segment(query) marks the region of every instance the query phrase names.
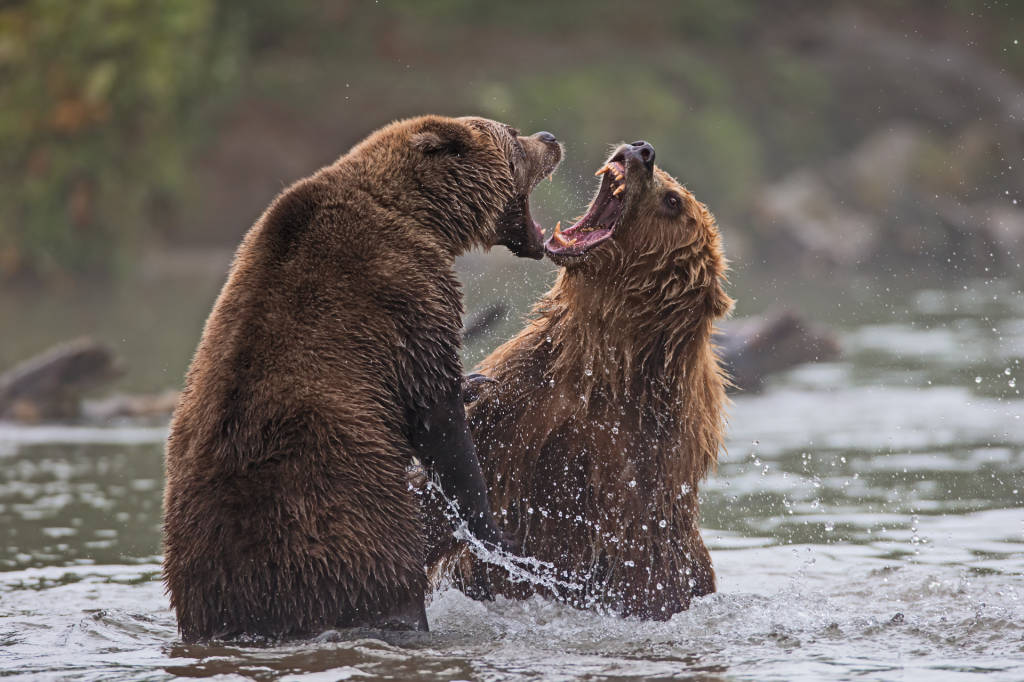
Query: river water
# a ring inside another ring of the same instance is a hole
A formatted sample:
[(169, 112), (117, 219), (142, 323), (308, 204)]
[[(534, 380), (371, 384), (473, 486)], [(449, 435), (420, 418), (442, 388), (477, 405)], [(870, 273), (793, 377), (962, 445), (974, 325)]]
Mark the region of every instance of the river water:
[(719, 591), (665, 623), (648, 623), (583, 612), (546, 600), (475, 602), (450, 589), (436, 594), (427, 609), (433, 632), (415, 635), (355, 632), (277, 647), (182, 646), (159, 579), (159, 534), (164, 426), (129, 424), (106, 426), (0, 426), (0, 675), (15, 679), (131, 680), (212, 677), (221, 680), (457, 679), (938, 680), (1023, 680), (1024, 668), (1024, 298), (1017, 283), (990, 279), (951, 289), (922, 289), (897, 295), (876, 286), (865, 305), (823, 304), (815, 315), (838, 326), (845, 357), (832, 363), (804, 366), (773, 379), (761, 395), (739, 395), (731, 409), (728, 451), (703, 490), (703, 529), (719, 576)]

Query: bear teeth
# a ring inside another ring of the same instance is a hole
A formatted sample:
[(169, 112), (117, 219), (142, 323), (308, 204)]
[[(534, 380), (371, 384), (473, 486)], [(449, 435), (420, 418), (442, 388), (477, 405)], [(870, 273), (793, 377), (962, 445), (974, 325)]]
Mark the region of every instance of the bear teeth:
[(619, 170), (619, 165), (611, 163), (607, 163), (595, 172), (595, 176), (600, 176), (610, 172), (612, 173), (612, 186), (618, 185), (613, 192), (613, 196), (618, 196), (624, 189), (624, 173)]
[(576, 240), (567, 241), (562, 234), (560, 228), (560, 220), (556, 224), (552, 238), (559, 246), (564, 247), (569, 246)]

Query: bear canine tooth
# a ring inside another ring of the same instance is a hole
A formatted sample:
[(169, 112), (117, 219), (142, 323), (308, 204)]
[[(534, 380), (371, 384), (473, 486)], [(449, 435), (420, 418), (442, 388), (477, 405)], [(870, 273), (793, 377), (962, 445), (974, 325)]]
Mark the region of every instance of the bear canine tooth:
[(571, 245), (571, 242), (566, 241), (562, 234), (560, 230), (560, 220), (556, 224), (552, 238), (555, 241), (561, 246), (563, 247)]
[(617, 189), (613, 191), (613, 196), (617, 196), (623, 192), (626, 188), (625, 185), (620, 185)]
[(595, 176), (600, 176), (612, 169), (606, 164), (596, 172), (595, 171)]

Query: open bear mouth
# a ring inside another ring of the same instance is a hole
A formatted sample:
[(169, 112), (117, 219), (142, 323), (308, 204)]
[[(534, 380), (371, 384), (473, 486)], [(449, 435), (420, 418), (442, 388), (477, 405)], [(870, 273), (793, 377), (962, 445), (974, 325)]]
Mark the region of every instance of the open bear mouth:
[(583, 256), (596, 247), (612, 237), (623, 212), (624, 202), (622, 195), (626, 189), (627, 174), (623, 156), (619, 153), (597, 171), (595, 175), (604, 176), (597, 196), (586, 213), (572, 226), (563, 231), (560, 228), (560, 222), (556, 225), (554, 233), (545, 244), (545, 252), (558, 264), (570, 259)]
[(543, 246), (545, 237), (544, 229), (533, 217), (530, 204), (530, 194), (539, 182), (539, 180), (523, 194), (513, 197), (506, 206), (502, 215), (498, 218), (496, 230), (497, 236), (495, 243), (507, 246), (516, 256), (538, 259), (544, 258), (544, 251)]
[(545, 235), (545, 229), (533, 218), (530, 205), (530, 193), (527, 193), (522, 200), (522, 209), (524, 221), (528, 229), (533, 229), (533, 244), (543, 243)]
[[(543, 180), (553, 181), (554, 172), (557, 166), (558, 160), (556, 163), (547, 169), (547, 174), (538, 178), (528, 190), (521, 200), (521, 213), (527, 229), (532, 230), (534, 241), (533, 243), (543, 247), (546, 235), (546, 230), (540, 223), (533, 218), (530, 203), (531, 194), (541, 182)], [(539, 259), (543, 258), (543, 253), (534, 256)]]

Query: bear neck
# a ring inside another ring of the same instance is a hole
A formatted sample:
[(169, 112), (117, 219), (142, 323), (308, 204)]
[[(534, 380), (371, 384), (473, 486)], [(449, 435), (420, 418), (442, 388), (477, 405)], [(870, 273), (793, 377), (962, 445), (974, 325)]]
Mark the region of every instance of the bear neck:
[(712, 341), (713, 323), (721, 304), (715, 300), (722, 294), (717, 270), (709, 281), (700, 267), (689, 268), (691, 287), (672, 279), (681, 276), (678, 267), (670, 271), (653, 269), (648, 266), (632, 268), (633, 278), (620, 272), (617, 277), (562, 271), (555, 284), (537, 308), (539, 316), (534, 323), (535, 344), (548, 349), (546, 375), (554, 384), (573, 388), (575, 416), (601, 425), (618, 422), (623, 410), (633, 411), (637, 425), (657, 420), (656, 436), (641, 447), (672, 461), (660, 471), (658, 480), (641, 481), (641, 489), (678, 489), (684, 484), (693, 489), (714, 465), (722, 443), (726, 382)]
[(691, 369), (707, 360), (707, 351), (714, 351), (711, 341), (714, 319), (710, 287), (684, 288), (663, 285), (657, 282), (632, 283), (627, 279), (563, 273), (538, 307), (545, 337), (551, 339), (551, 372), (557, 380), (571, 380), (583, 377), (583, 383), (609, 391), (615, 398), (628, 397), (643, 399), (671, 392), (693, 380)]
[[(322, 171), (324, 178), (336, 187), (342, 187), (351, 196), (362, 196), (391, 219), (387, 221), (393, 225), (412, 225), (414, 229), (400, 231), (405, 248), (444, 252), (450, 266), (455, 258), (475, 248), (489, 249), (496, 241), (496, 222), (513, 194), (512, 180), (503, 168), (492, 178), (478, 169), (474, 172), (456, 167), (448, 177), (426, 179), (411, 183), (406, 180), (395, 183), (391, 175), (364, 158), (347, 156)], [(380, 239), (386, 239), (391, 235), (381, 234)]]

